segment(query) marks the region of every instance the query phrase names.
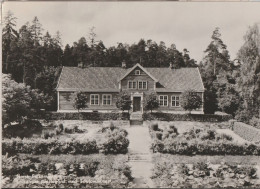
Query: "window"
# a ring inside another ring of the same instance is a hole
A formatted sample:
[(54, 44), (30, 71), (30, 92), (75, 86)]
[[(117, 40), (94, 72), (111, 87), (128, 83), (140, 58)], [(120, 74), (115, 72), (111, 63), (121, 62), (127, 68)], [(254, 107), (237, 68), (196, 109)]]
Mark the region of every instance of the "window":
[(103, 94), (102, 97), (102, 104), (105, 105), (111, 105), (112, 103), (112, 95), (108, 94)]
[(90, 105), (99, 105), (99, 95), (97, 94), (91, 94), (90, 97)]
[(160, 94), (159, 99), (160, 106), (168, 106), (168, 96), (166, 95), (161, 95)]
[(140, 70), (135, 70), (135, 75), (140, 75)]
[(128, 84), (128, 88), (131, 89), (136, 89), (137, 87), (137, 82), (135, 81), (129, 81)]
[(147, 89), (147, 81), (139, 81), (138, 84), (138, 88), (141, 89)]
[(172, 96), (171, 99), (171, 106), (174, 107), (180, 107), (180, 101), (179, 96)]

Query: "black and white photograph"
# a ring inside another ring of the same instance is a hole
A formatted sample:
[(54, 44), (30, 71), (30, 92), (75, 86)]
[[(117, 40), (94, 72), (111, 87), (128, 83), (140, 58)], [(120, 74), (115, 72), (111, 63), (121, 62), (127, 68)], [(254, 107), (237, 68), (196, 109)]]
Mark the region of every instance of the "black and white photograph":
[(2, 87), (1, 110), (2, 115), (1, 150), (1, 188), (260, 188), (260, 2), (189, 2), (167, 1), (6, 1), (1, 4)]

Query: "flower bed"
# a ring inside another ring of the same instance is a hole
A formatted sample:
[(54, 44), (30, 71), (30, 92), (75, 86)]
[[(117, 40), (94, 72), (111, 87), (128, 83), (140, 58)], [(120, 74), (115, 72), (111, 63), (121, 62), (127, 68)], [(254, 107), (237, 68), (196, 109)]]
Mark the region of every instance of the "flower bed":
[(129, 141), (127, 138), (128, 133), (127, 132), (125, 129), (123, 129), (116, 127), (111, 123), (108, 127), (104, 127), (97, 132), (104, 134), (103, 135), (103, 136), (98, 143), (98, 147), (100, 151), (101, 152), (107, 154), (126, 153), (129, 145)]
[(170, 126), (169, 129), (162, 130), (155, 126), (151, 125), (149, 130), (153, 141), (151, 147), (154, 153), (155, 152), (174, 154), (187, 155), (197, 155), (195, 154), (204, 155), (260, 155), (260, 146), (253, 144), (240, 144), (234, 143), (232, 137), (228, 135), (224, 134), (218, 134), (215, 130), (199, 129), (193, 129), (188, 132), (182, 133), (184, 134), (179, 134), (175, 126)]
[(129, 140), (127, 138), (127, 132), (123, 129), (118, 128), (113, 126), (113, 128), (109, 127), (105, 128), (105, 131), (100, 133), (100, 138), (96, 140), (86, 140), (82, 141), (69, 138), (68, 139), (60, 138), (37, 139), (33, 138), (29, 139), (21, 139), (17, 138), (7, 139), (3, 140), (2, 145), (2, 154), (5, 155), (6, 153), (11, 154), (23, 153), (30, 154), (90, 154), (95, 153), (102, 152), (100, 153), (111, 154), (126, 153), (129, 144)]
[(241, 166), (239, 165), (233, 165), (225, 163), (218, 164), (214, 164), (203, 162), (199, 162), (195, 164), (176, 164), (171, 161), (171, 159), (156, 159), (154, 170), (152, 178), (156, 185), (161, 188), (201, 188), (199, 187), (208, 188), (230, 187), (234, 188), (239, 187), (260, 187), (260, 181), (258, 177), (256, 167), (248, 165)]
[[(3, 166), (2, 170), (3, 175), (4, 187), (44, 187), (82, 187), (127, 187), (132, 179), (130, 168), (126, 164), (126, 158), (111, 156), (101, 156), (87, 157), (85, 156), (77, 157), (70, 155), (66, 155), (60, 157), (50, 156), (42, 158), (43, 157), (32, 158), (25, 156), (17, 156), (11, 157), (3, 156)], [(89, 182), (82, 182), (87, 180)]]
[(143, 119), (146, 120), (151, 120), (170, 121), (192, 121), (209, 122), (221, 122), (230, 120), (233, 117), (230, 115), (224, 115), (206, 114), (176, 114), (157, 112), (153, 112), (155, 113), (144, 113), (143, 115)]

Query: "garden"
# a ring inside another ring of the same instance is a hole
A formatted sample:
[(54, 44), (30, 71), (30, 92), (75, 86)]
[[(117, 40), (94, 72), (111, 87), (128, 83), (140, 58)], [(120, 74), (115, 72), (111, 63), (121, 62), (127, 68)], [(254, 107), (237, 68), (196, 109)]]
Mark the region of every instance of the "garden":
[(16, 129), (21, 129), (16, 125), (10, 126), (3, 130), (4, 137), (2, 141), (2, 178), (4, 187), (65, 187), (63, 188), (80, 187), (90, 188), (97, 187), (106, 187), (121, 188), (129, 187), (133, 179), (130, 168), (126, 163), (128, 159), (127, 153), (129, 144), (129, 141), (127, 137), (128, 133), (123, 127), (119, 127), (120, 122), (92, 123), (89, 121), (59, 121), (49, 122), (32, 120), (26, 122), (26, 128), (32, 128), (29, 134), (25, 132), (12, 132)]
[(153, 152), (153, 157), (154, 169), (151, 177), (156, 187), (177, 188), (197, 188), (204, 187), (208, 188), (247, 187), (260, 187), (260, 178), (259, 180), (260, 170), (260, 147), (259, 143), (245, 140), (237, 135), (232, 131), (228, 122), (213, 123), (187, 122), (178, 121), (172, 122), (158, 121), (156, 122), (148, 122), (149, 132), (152, 140), (151, 149)]

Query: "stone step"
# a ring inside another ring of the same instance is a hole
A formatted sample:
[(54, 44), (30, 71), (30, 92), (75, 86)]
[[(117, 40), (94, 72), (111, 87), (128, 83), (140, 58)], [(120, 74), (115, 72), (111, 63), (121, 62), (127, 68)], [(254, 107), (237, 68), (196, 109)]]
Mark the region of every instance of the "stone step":
[(151, 161), (151, 155), (147, 154), (143, 155), (129, 155), (128, 158), (129, 161)]
[(143, 120), (130, 120), (130, 126), (135, 125), (143, 125)]

